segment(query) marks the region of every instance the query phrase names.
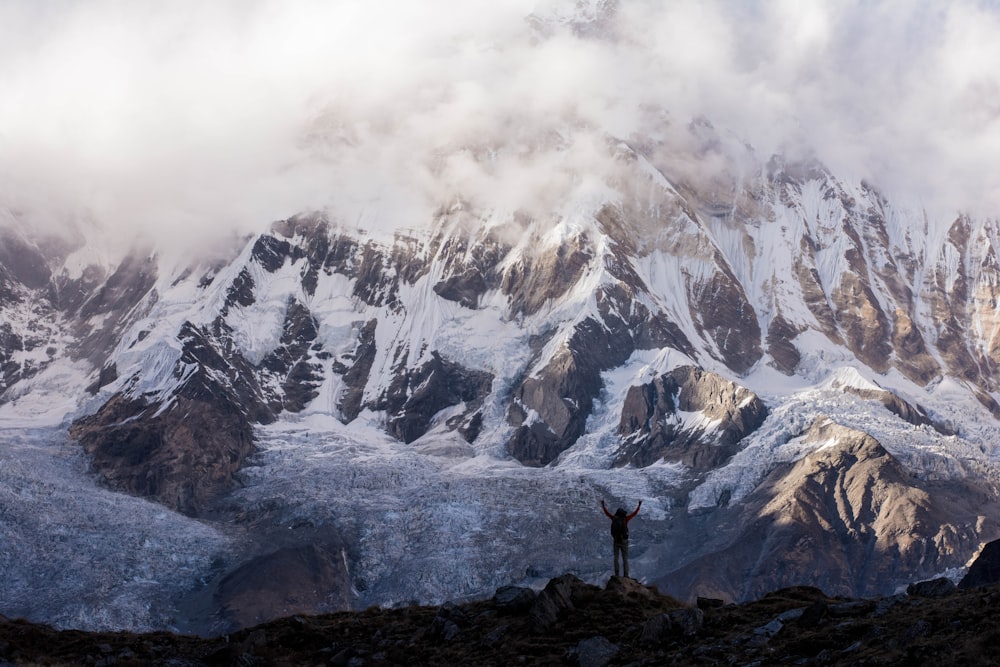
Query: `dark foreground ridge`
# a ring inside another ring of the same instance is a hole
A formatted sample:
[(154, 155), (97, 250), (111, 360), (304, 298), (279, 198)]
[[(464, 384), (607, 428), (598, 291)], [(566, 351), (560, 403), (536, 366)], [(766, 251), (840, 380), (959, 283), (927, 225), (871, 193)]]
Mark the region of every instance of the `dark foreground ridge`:
[(898, 664), (995, 665), (1000, 644), (1000, 589), (994, 586), (960, 590), (944, 578), (911, 586), (908, 593), (879, 599), (829, 598), (815, 587), (785, 588), (748, 604), (726, 605), (717, 600), (699, 599), (696, 606), (685, 605), (631, 579), (612, 577), (602, 590), (569, 574), (551, 580), (541, 592), (515, 587), (500, 588), (492, 599), (461, 604), (345, 612), (311, 617), (293, 616), (221, 637), (202, 638), (161, 633), (144, 634), (65, 631), (0, 617), (0, 665), (169, 665), (176, 667), (200, 665), (579, 665), (587, 667), (610, 665), (881, 665)]

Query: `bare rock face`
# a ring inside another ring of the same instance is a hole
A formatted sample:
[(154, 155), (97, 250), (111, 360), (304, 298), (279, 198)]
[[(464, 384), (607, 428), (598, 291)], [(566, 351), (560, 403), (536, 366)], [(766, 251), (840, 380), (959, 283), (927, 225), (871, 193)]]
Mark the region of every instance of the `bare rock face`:
[[(517, 428), (507, 444), (507, 452), (526, 465), (542, 466), (552, 462), (584, 433), (586, 421), (603, 386), (601, 372), (623, 364), (636, 349), (654, 349), (668, 345), (693, 352), (689, 342), (674, 324), (635, 302), (636, 290), (641, 289), (641, 281), (636, 276), (633, 283), (626, 281), (603, 287), (596, 296), (599, 319), (590, 316), (576, 326), (570, 338), (541, 369), (524, 379), (516, 391), (508, 413), (508, 422)], [(624, 265), (609, 267), (612, 273), (628, 277), (632, 275)]]
[(853, 272), (842, 274), (840, 286), (831, 292), (831, 298), (836, 307), (836, 316), (846, 343), (855, 354), (870, 367), (880, 372), (885, 372), (889, 366), (888, 362), (891, 352), (889, 322), (877, 299), (866, 282)]
[(872, 437), (821, 417), (805, 435), (810, 441), (826, 444), (800, 460), (773, 471), (738, 508), (719, 509), (706, 528), (718, 544), (659, 583), (666, 589), (687, 595), (700, 594), (735, 600), (753, 599), (775, 588), (806, 582), (832, 594), (862, 596), (891, 594), (896, 572), (909, 572), (914, 579), (929, 578), (948, 568), (961, 566), (970, 551), (974, 551), (984, 535), (997, 535), (997, 522), (987, 519), (996, 503), (991, 493), (972, 484), (945, 486), (915, 479)]
[(345, 386), (338, 407), (345, 422), (349, 422), (356, 418), (361, 411), (364, 391), (377, 350), (375, 342), (375, 334), (378, 321), (374, 319), (357, 326), (358, 333), (354, 350), (347, 355), (341, 355), (332, 365), (333, 371), (340, 374)]
[(303, 546), (282, 548), (272, 553), (253, 558), (223, 578), (216, 593), (216, 601), (233, 630), (249, 627), (281, 617), (287, 617), (297, 614), (317, 614), (350, 609), (353, 601), (349, 573), (339, 545), (311, 544)]
[[(651, 383), (630, 387), (625, 399), (618, 431), (622, 439), (621, 449), (615, 460), (618, 465), (632, 464), (642, 467), (660, 460), (679, 461), (696, 470), (707, 470), (717, 467), (738, 451), (738, 442), (762, 424), (768, 413), (766, 406), (752, 391), (696, 367), (684, 366), (656, 378)], [(692, 423), (681, 413), (698, 414), (699, 418)]]
[(418, 368), (404, 370), (396, 375), (392, 384), (379, 402), (374, 405), (375, 409), (385, 409), (391, 415), (388, 426), (389, 433), (408, 444), (426, 433), (433, 417), (443, 409), (464, 403), (463, 419), (471, 419), (490, 390), (493, 378), (490, 374), (465, 368), (440, 356), (437, 352), (433, 352), (430, 359)]
[(246, 457), (254, 450), (250, 425), (239, 412), (218, 402), (177, 399), (170, 410), (157, 416), (158, 406), (117, 398), (106, 403), (98, 413), (74, 423), (71, 433), (92, 457), (92, 465), (112, 488), (156, 500), (183, 513), (194, 515), (216, 494), (234, 485), (234, 475)]
[(523, 464), (539, 466), (549, 464), (562, 452), (572, 446), (584, 431), (587, 418), (602, 387), (600, 371), (622, 364), (635, 348), (635, 339), (620, 320), (611, 326), (590, 317), (577, 326), (567, 345), (561, 348), (539, 372), (525, 379), (517, 391), (509, 412), (509, 422), (518, 428), (507, 444), (508, 451)]
[(21, 336), (14, 332), (9, 323), (3, 322), (0, 326), (0, 396), (2, 396), (5, 390), (21, 379), (21, 364), (13, 359), (14, 354), (23, 349), (23, 342)]
[(1000, 540), (995, 540), (986, 544), (970, 567), (966, 574), (957, 586), (962, 589), (991, 586), (995, 586), (1000, 583)]
[(278, 347), (262, 360), (260, 372), (266, 379), (272, 411), (279, 412), (283, 409), (292, 412), (300, 412), (318, 393), (318, 388), (322, 381), (321, 366), (322, 345), (316, 342), (319, 324), (306, 307), (298, 301), (292, 301), (288, 306)]
[(538, 376), (527, 378), (520, 387), (510, 411), (510, 422), (518, 427), (508, 444), (508, 451), (523, 464), (540, 466), (550, 463), (563, 451), (571, 446), (582, 433), (594, 398), (599, 393), (601, 384), (599, 370), (576, 355), (569, 349), (563, 349), (555, 356)]
[(93, 458), (92, 465), (112, 488), (151, 498), (187, 514), (196, 514), (218, 493), (235, 485), (234, 475), (254, 449), (251, 423), (274, 420), (249, 367), (232, 357), (224, 358), (207, 333), (187, 324), (179, 335), (185, 346), (176, 372), (179, 378), (187, 367), (196, 369), (187, 375), (166, 405), (151, 403), (144, 397), (118, 393), (105, 403), (97, 413), (77, 420), (71, 427), (71, 434)]
[(112, 349), (117, 345), (122, 334), (134, 315), (132, 311), (144, 300), (157, 298), (152, 291), (158, 274), (155, 256), (147, 252), (136, 251), (125, 258), (111, 274), (80, 306), (78, 311), (69, 313), (77, 318), (76, 329), (77, 341), (73, 351), (75, 356), (86, 358), (98, 366), (103, 365)]
[(529, 315), (536, 313), (546, 301), (561, 296), (576, 284), (593, 255), (591, 240), (585, 235), (581, 234), (561, 244), (552, 251), (529, 257), (511, 267), (504, 273), (501, 286), (502, 291), (511, 298), (511, 312)]
[(723, 257), (716, 257), (719, 268), (706, 283), (688, 287), (692, 293), (689, 302), (692, 318), (706, 337), (713, 341), (727, 366), (739, 374), (745, 373), (759, 360), (763, 353), (760, 345), (761, 332), (756, 313), (747, 298), (740, 283), (725, 264)]
[(471, 239), (465, 235), (446, 236), (442, 233), (435, 236), (430, 243), (431, 248), (442, 263), (442, 277), (433, 287), (434, 292), (442, 298), (458, 303), (466, 308), (475, 309), (479, 307), (479, 300), (488, 290), (499, 288), (504, 278), (499, 268), (499, 263), (510, 250), (509, 246), (488, 234)]
[(539, 593), (529, 611), (529, 615), (539, 628), (547, 629), (554, 625), (584, 599), (589, 592), (599, 589), (583, 582), (572, 574), (564, 574), (549, 581), (543, 590)]
[(775, 367), (787, 375), (792, 375), (801, 361), (801, 354), (791, 341), (800, 331), (783, 317), (779, 314), (772, 321), (768, 329), (766, 339), (767, 351), (771, 356)]

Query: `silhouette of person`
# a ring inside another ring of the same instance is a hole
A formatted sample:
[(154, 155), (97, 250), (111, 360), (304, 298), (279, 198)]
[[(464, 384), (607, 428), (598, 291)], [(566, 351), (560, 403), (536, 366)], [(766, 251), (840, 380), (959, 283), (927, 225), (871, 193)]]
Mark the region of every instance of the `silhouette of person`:
[(614, 575), (619, 576), (619, 553), (621, 556), (623, 576), (629, 578), (628, 553), (628, 523), (638, 514), (642, 503), (641, 499), (632, 514), (627, 514), (624, 508), (619, 507), (614, 514), (610, 513), (606, 506), (605, 502), (602, 498), (601, 503), (602, 509), (606, 516), (612, 520), (611, 527), (611, 532), (613, 540), (613, 553)]

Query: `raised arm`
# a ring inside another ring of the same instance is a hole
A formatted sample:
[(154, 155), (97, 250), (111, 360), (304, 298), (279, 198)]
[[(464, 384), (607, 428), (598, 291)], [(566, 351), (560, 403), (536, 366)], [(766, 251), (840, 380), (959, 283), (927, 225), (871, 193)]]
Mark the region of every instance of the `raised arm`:
[(626, 521), (630, 521), (633, 518), (638, 514), (641, 507), (642, 502), (640, 499), (635, 510), (630, 514), (626, 517)]
[(609, 512), (605, 504), (605, 502), (602, 498), (601, 503), (601, 507), (603, 511), (607, 517), (613, 519), (613, 515)]

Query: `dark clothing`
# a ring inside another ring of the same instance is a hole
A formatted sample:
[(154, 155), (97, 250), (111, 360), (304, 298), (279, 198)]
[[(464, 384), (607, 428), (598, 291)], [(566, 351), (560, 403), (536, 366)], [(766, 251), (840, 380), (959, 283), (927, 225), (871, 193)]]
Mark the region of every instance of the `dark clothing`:
[(617, 515), (624, 519), (625, 530), (623, 538), (613, 534), (613, 558), (614, 572), (615, 576), (619, 576), (619, 555), (621, 559), (623, 576), (629, 577), (628, 556), (628, 540), (627, 525), (638, 513), (641, 506), (641, 500), (634, 511), (630, 514), (626, 514), (624, 509), (619, 508), (613, 516), (609, 511), (602, 500), (602, 509), (608, 518), (614, 522)]
[(629, 577), (628, 554), (628, 541), (626, 540), (621, 542), (617, 541), (613, 542), (614, 558), (613, 556), (614, 572), (615, 576), (619, 576), (619, 554), (620, 554), (623, 567), (623, 573), (624, 577)]

